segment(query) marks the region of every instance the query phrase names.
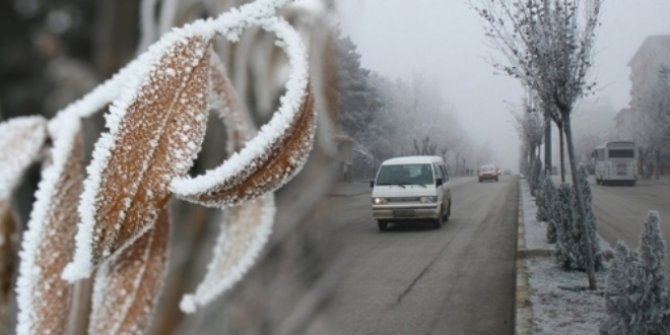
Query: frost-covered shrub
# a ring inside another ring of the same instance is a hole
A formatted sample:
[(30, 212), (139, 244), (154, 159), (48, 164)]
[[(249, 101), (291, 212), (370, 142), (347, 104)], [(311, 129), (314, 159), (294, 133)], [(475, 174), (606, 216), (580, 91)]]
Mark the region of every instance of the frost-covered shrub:
[(541, 170), (538, 177), (535, 194), (535, 202), (538, 209), (538, 211), (541, 206), (543, 206), (544, 200), (545, 202), (543, 191), (544, 191), (545, 175), (543, 170)]
[(537, 196), (538, 190), (540, 186), (541, 180), (542, 168), (542, 164), (540, 160), (536, 158), (531, 161), (529, 181), (529, 185), (531, 189), (531, 195)]
[(536, 219), (539, 221), (546, 221), (553, 216), (553, 205), (556, 195), (555, 196), (556, 191), (550, 176), (546, 176), (542, 173), (542, 179), (539, 192), (537, 194), (536, 198), (536, 202), (538, 209), (536, 213)]
[(638, 257), (636, 253), (629, 250), (625, 244), (621, 241), (616, 244), (614, 251), (614, 257), (607, 284), (606, 293), (606, 308), (607, 318), (600, 326), (600, 334), (616, 335), (640, 334), (634, 330), (640, 328), (635, 320), (638, 319), (636, 302), (642, 290), (639, 283), (634, 279), (640, 277), (637, 272), (641, 270)]
[(606, 292), (606, 305), (607, 319), (600, 325), (601, 334), (614, 335), (626, 335), (630, 334), (653, 335), (670, 333), (670, 303), (666, 283), (665, 269), (666, 245), (660, 230), (660, 217), (656, 211), (650, 211), (648, 215), (640, 241), (640, 246), (637, 252), (631, 252), (623, 242), (616, 243), (615, 255), (609, 277)]
[(542, 199), (538, 205), (538, 209), (536, 215), (536, 219), (539, 221), (543, 221), (547, 223), (546, 237), (549, 243), (555, 243), (557, 238), (556, 234), (557, 210), (556, 211), (557, 203), (557, 192), (552, 180), (551, 181), (551, 176), (545, 176), (542, 184), (542, 188), (537, 197)]
[[(584, 223), (586, 229), (587, 239), (589, 237), (593, 255), (594, 267), (596, 271), (602, 268), (602, 256), (600, 250), (600, 246), (597, 233), (597, 220), (592, 208), (592, 194), (590, 185), (588, 181), (588, 172), (585, 167), (581, 166), (578, 171), (579, 177), (579, 182), (583, 191), (582, 199), (584, 202), (583, 206), (585, 214)], [(575, 211), (577, 228), (580, 229), (580, 219), (576, 207), (577, 197), (573, 197), (573, 206), (575, 207)], [(583, 252), (584, 258), (586, 255), (586, 251), (584, 247)]]
[[(591, 239), (592, 250), (595, 270), (602, 268), (602, 258), (598, 250), (598, 243), (595, 222), (595, 217), (590, 210), (590, 201), (587, 210), (588, 215), (584, 223), (586, 226), (586, 234), (585, 236), (578, 220), (580, 220), (576, 210), (576, 198), (572, 186), (563, 182), (558, 189), (556, 207), (557, 212), (556, 217), (556, 258), (561, 267), (566, 270), (572, 270), (585, 271), (587, 266), (587, 250), (584, 238), (586, 237)], [(584, 196), (590, 200), (590, 190), (588, 195)]]

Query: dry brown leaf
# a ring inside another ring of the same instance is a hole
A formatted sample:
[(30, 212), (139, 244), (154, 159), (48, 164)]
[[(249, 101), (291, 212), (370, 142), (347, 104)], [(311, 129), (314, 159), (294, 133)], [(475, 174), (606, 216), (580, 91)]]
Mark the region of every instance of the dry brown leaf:
[[(74, 238), (78, 219), (77, 208), (82, 189), (84, 174), (83, 157), (84, 157), (81, 131), (77, 126), (72, 134), (59, 139), (70, 143), (62, 143), (69, 150), (60, 158), (51, 157), (55, 150), (51, 150), (47, 165), (43, 171), (43, 181), (38, 192), (38, 200), (34, 206), (27, 232), (24, 236), (21, 273), (19, 280), (19, 305), (21, 312), (19, 319), (19, 327), (21, 333), (40, 334), (52, 332), (58, 334), (65, 333), (72, 299), (73, 286), (61, 279), (61, 274), (66, 264), (70, 261), (74, 247)], [(46, 192), (45, 188), (50, 188), (50, 194), (39, 194)], [(60, 172), (56, 175), (45, 176), (56, 171)], [(63, 165), (54, 169), (54, 165)], [(53, 185), (45, 185), (53, 182)]]
[(191, 194), (177, 194), (180, 198), (207, 206), (215, 207), (236, 205), (258, 197), (266, 193), (273, 191), (288, 181), (302, 166), (307, 159), (312, 146), (315, 132), (315, 121), (316, 117), (313, 98), (308, 86), (307, 92), (298, 112), (286, 131), (264, 151), (263, 155), (256, 156), (254, 160), (237, 175), (230, 178), (203, 193)]
[(82, 136), (80, 132), (76, 138), (57, 183), (48, 210), (42, 230), (42, 235), (36, 254), (35, 260), (40, 269), (39, 276), (36, 280), (37, 285), (34, 289), (33, 314), (35, 318), (35, 333), (41, 334), (50, 332), (58, 334), (64, 333), (72, 297), (73, 286), (61, 279), (61, 274), (65, 266), (71, 259), (74, 248), (74, 238), (76, 231), (76, 225), (79, 219), (77, 209), (84, 179), (84, 158)]
[(99, 266), (95, 278), (94, 287), (93, 306), (89, 334), (143, 334), (150, 323), (165, 278), (167, 267), (167, 257), (170, 227), (168, 210), (164, 209), (161, 213), (152, 228), (115, 256)]
[(226, 127), (227, 137), (227, 153), (230, 155), (242, 149), (245, 143), (255, 136), (257, 129), (254, 124), (251, 116), (240, 100), (234, 87), (228, 78), (223, 64), (220, 59), (216, 54), (212, 53), (212, 63), (210, 75), (210, 91), (214, 102), (212, 106), (223, 120)]
[(3, 325), (8, 324), (8, 320), (10, 308), (9, 304), (10, 300), (9, 298), (12, 285), (12, 280), (16, 268), (17, 254), (16, 256), (17, 249), (13, 238), (16, 230), (16, 222), (8, 201), (0, 200), (0, 333), (3, 329)]
[[(170, 197), (167, 186), (172, 177), (186, 175), (202, 144), (207, 120), (206, 97), (209, 69), (209, 40), (198, 37), (191, 37), (182, 43), (177, 43), (175, 47), (163, 56), (142, 86), (121, 119), (116, 132), (111, 134), (114, 144), (112, 148), (103, 148), (98, 151), (110, 150), (99, 176), (89, 175), (90, 180), (100, 181), (94, 187), (92, 207), (80, 207), (83, 220), (93, 217), (93, 265), (114, 254), (151, 227), (161, 210), (165, 208)], [(82, 204), (88, 199), (82, 197)]]
[[(224, 210), (223, 219), (220, 225), (220, 232), (213, 253), (213, 258), (208, 267), (207, 273), (204, 279), (198, 286), (194, 294), (184, 296), (181, 303), (181, 310), (191, 313), (200, 306), (206, 305), (241, 279), (251, 266), (267, 241), (270, 234), (274, 218), (275, 209), (273, 193), (268, 193), (263, 196), (248, 202)], [(211, 78), (211, 88), (215, 107), (226, 125), (227, 141), (227, 150), (229, 155), (240, 150), (244, 144), (256, 135), (257, 130), (247, 110), (242, 105), (238, 98), (232, 85), (228, 79), (222, 64), (217, 57), (213, 56)]]
[(214, 256), (208, 267), (206, 277), (199, 285), (194, 295), (185, 295), (180, 305), (182, 310), (189, 313), (194, 312), (196, 308), (207, 304), (239, 281), (252, 265), (268, 239), (271, 232), (275, 211), (274, 196), (271, 192), (263, 196), (238, 206), (227, 209), (220, 226), (220, 233), (214, 248)]

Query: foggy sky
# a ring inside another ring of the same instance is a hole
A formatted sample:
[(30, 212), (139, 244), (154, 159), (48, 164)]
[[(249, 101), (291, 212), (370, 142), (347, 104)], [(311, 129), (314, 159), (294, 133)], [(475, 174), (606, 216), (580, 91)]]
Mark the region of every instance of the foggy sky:
[[(490, 59), (503, 59), (484, 37), (481, 21), (465, 0), (338, 0), (340, 27), (344, 34), (350, 36), (362, 57), (362, 66), (391, 77), (401, 77), (409, 80), (414, 73), (419, 73), (438, 82), (446, 100), (455, 108), (458, 118), (468, 134), (479, 144), (490, 143), (496, 155), (497, 163), (504, 167), (517, 170), (519, 142), (510, 110), (519, 105), (524, 94), (517, 80), (495, 72)], [(596, 98), (611, 102), (615, 112), (629, 105), (630, 87), (628, 62), (647, 35), (670, 34), (670, 0), (605, 0), (601, 17), (602, 25), (596, 32), (595, 64), (590, 78), (598, 83)]]

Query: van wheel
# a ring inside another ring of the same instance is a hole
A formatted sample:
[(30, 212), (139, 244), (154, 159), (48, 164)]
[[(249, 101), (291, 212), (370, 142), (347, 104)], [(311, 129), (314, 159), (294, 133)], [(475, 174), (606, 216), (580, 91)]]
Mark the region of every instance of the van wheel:
[(388, 223), (384, 221), (379, 220), (377, 223), (378, 223), (378, 227), (380, 231), (386, 231), (388, 228)]
[(442, 227), (444, 220), (444, 212), (442, 208), (436, 220), (434, 220), (433, 225), (435, 229), (438, 229)]
[(447, 212), (445, 213), (444, 218), (444, 222), (448, 222), (449, 220), (449, 218), (451, 214), (451, 201), (449, 201), (448, 206)]

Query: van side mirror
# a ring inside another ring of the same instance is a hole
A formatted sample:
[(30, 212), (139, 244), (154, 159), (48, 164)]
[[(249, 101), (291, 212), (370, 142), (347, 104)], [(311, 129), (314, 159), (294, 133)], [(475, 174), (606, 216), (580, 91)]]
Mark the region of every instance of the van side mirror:
[(443, 183), (443, 179), (441, 178), (437, 178), (436, 181), (436, 186), (441, 186)]
[(373, 188), (374, 186), (374, 180), (370, 180), (369, 185), (370, 183), (370, 188)]

